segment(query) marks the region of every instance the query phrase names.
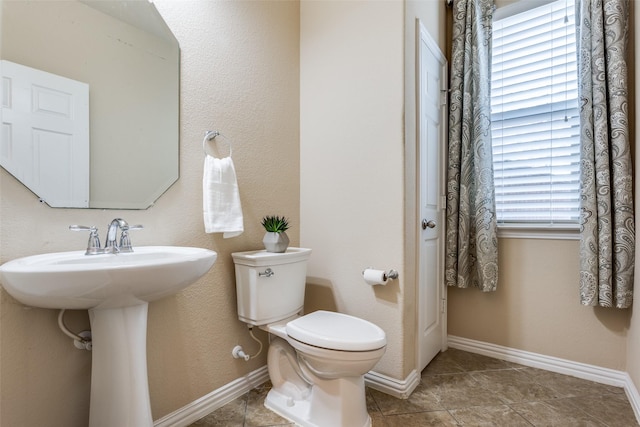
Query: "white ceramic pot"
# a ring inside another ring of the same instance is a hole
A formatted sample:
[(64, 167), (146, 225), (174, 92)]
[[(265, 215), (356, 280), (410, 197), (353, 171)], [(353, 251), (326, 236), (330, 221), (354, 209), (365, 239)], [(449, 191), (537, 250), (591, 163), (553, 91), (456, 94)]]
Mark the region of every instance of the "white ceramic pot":
[(278, 233), (274, 232), (266, 232), (263, 241), (265, 248), (268, 252), (281, 253), (285, 252), (289, 244), (289, 239), (286, 232), (282, 232)]

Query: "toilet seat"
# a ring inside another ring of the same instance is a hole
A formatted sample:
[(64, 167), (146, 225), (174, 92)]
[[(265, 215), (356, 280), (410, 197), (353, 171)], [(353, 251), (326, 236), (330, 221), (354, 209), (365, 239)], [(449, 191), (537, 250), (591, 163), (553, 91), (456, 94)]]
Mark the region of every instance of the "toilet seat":
[(361, 352), (380, 349), (386, 346), (386, 336), (383, 330), (376, 325), (363, 319), (340, 313), (319, 310), (286, 323), (286, 332), (289, 337), (299, 342), (309, 345), (330, 350)]

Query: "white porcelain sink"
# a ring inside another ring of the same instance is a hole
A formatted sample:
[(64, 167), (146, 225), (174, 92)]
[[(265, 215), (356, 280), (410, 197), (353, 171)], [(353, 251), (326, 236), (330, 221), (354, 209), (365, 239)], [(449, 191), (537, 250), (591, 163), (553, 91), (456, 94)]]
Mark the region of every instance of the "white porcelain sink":
[(195, 282), (211, 268), (218, 256), (215, 252), (202, 248), (162, 246), (137, 247), (130, 253), (86, 255), (84, 251), (63, 252), (31, 256), (10, 261), (0, 266), (0, 281), (7, 292), (23, 304), (36, 307), (59, 309), (82, 309), (127, 306), (153, 301), (175, 293)]
[(215, 252), (199, 248), (164, 246), (135, 247), (132, 253), (85, 255), (84, 251), (45, 254), (16, 259), (0, 266), (0, 282), (9, 294), (24, 304), (35, 307), (61, 309), (89, 309), (92, 337), (92, 370), (89, 427), (153, 427), (153, 419), (150, 406), (147, 374), (146, 337), (148, 302), (173, 294), (195, 282), (213, 266), (217, 256)]

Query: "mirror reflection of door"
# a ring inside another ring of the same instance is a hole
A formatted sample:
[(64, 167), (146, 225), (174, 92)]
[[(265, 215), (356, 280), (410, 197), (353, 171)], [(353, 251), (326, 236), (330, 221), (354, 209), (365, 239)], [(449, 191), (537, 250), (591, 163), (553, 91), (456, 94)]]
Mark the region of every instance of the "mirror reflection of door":
[(0, 141), (0, 165), (52, 207), (89, 207), (89, 88), (88, 84), (3, 60), (0, 64), (3, 88), (2, 117), (2, 137)]
[[(89, 108), (90, 120), (90, 178), (85, 183), (89, 188), (89, 208), (147, 209), (178, 179), (179, 151), (179, 44), (154, 6), (146, 0), (83, 1), (73, 0), (50, 0), (46, 1), (1, 1), (1, 59), (89, 84), (90, 90)], [(50, 205), (52, 200), (31, 184), (22, 181), (25, 186)], [(7, 170), (20, 180), (16, 172)], [(64, 207), (79, 207), (71, 204)]]

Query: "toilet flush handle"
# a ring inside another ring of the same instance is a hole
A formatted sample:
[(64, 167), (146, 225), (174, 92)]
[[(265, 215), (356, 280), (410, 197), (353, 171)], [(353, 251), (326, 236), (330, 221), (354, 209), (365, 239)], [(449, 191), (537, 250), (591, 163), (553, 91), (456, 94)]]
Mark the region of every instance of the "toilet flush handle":
[(275, 274), (271, 268), (267, 268), (263, 273), (259, 273), (259, 276), (262, 277), (270, 277), (274, 275)]

